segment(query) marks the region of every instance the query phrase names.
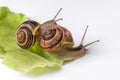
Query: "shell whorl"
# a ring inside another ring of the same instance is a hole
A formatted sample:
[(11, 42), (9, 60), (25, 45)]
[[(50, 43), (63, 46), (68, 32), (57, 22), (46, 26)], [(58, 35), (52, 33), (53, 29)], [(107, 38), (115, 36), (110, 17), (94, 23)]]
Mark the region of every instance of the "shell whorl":
[(30, 21), (25, 21), (25, 22), (21, 24), (17, 30), (16, 37), (16, 41), (18, 45), (22, 48), (25, 48), (26, 49), (34, 45), (34, 44), (36, 40), (36, 35), (35, 34), (37, 33), (37, 29), (35, 28), (38, 28), (40, 26), (39, 23), (35, 22), (36, 21), (32, 21), (28, 20)]
[(61, 46), (64, 41), (74, 42), (73, 41), (71, 33), (67, 30), (67, 29), (60, 26), (58, 26), (54, 29), (50, 29), (46, 30), (42, 37), (41, 36), (39, 42), (40, 40), (40, 46), (45, 49), (50, 50), (55, 50)]
[(43, 35), (40, 39), (40, 43), (41, 47), (43, 47), (45, 49), (53, 49), (54, 46), (54, 48), (57, 47), (59, 45), (61, 44), (59, 44), (62, 39), (63, 35), (63, 32), (58, 28), (56, 29), (48, 29)]

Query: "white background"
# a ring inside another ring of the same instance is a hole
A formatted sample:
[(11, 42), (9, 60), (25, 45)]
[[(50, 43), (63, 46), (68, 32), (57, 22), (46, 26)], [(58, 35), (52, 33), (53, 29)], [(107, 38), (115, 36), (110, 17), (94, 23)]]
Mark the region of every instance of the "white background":
[(31, 19), (38, 21), (41, 23), (53, 18), (56, 13), (59, 9), (59, 8), (63, 8), (63, 9), (59, 15), (58, 18), (63, 18), (63, 20), (57, 23), (65, 27), (70, 30), (73, 35), (74, 41), (75, 41), (75, 45), (78, 45), (83, 34), (84, 30), (86, 27), (86, 25), (89, 25), (89, 27), (84, 43), (85, 44), (98, 39), (100, 40), (100, 42), (95, 44), (88, 47), (87, 48), (89, 49), (89, 53), (87, 54), (83, 57), (73, 61), (66, 64), (60, 69), (54, 72), (53, 72), (36, 77), (32, 77), (22, 74), (11, 69), (2, 64), (2, 60), (0, 60), (0, 80), (120, 80), (120, 38), (119, 33), (120, 35), (120, 28), (119, 30), (120, 24), (120, 0), (0, 0), (0, 6), (7, 6), (13, 11), (17, 13), (21, 12), (22, 13), (23, 13)]

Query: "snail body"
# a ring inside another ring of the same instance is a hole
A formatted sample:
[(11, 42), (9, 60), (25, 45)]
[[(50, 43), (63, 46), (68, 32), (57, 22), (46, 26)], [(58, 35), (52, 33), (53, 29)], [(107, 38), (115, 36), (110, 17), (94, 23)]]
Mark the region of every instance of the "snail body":
[(79, 57), (84, 55), (85, 54), (87, 50), (86, 47), (94, 43), (100, 41), (98, 40), (94, 41), (86, 45), (83, 45), (84, 38), (88, 28), (88, 25), (87, 27), (81, 41), (80, 45), (76, 47), (72, 47), (74, 46), (74, 43), (71, 32), (67, 29), (66, 28), (61, 26), (56, 23), (56, 21), (62, 20), (62, 18), (60, 19), (55, 20), (57, 16), (62, 9), (60, 9), (53, 19), (45, 22), (46, 23), (44, 23), (40, 25), (38, 22), (29, 20), (21, 24), (18, 29), (16, 35), (16, 41), (18, 45), (22, 48), (26, 49), (29, 48), (34, 45), (35, 42), (37, 42), (40, 46), (42, 48), (45, 50), (46, 50), (51, 53), (52, 53), (59, 58), (65, 60), (70, 60), (75, 59)]

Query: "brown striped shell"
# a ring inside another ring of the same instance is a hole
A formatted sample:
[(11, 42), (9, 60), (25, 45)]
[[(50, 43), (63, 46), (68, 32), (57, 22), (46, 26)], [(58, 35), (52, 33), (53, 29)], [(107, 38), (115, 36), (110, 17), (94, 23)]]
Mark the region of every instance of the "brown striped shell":
[[(65, 28), (58, 25), (53, 21), (49, 22), (51, 21), (48, 21), (47, 24), (45, 23), (41, 25), (41, 30), (40, 28), (39, 34), (41, 34), (38, 39), (40, 46), (45, 49), (52, 51), (56, 50), (60, 47), (61, 47), (64, 42), (69, 42), (73, 43), (72, 35), (71, 35), (70, 31), (69, 31)], [(44, 29), (45, 27), (45, 31), (43, 31)], [(48, 23), (50, 22), (50, 24)], [(47, 28), (48, 27), (50, 28)]]
[(30, 20), (28, 21), (26, 21), (21, 24), (17, 30), (16, 35), (16, 41), (18, 45), (22, 48), (25, 48), (26, 49), (34, 45), (34, 44), (36, 40), (36, 34), (39, 28), (40, 28), (40, 24), (37, 22)]

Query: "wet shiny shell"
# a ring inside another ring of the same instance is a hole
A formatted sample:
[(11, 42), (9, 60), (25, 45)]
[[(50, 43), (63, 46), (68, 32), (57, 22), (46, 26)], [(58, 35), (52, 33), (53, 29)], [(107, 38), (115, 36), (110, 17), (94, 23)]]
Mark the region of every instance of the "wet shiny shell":
[(36, 26), (38, 26), (38, 23), (34, 21), (27, 21), (23, 23), (22, 23), (17, 30), (16, 37), (16, 41), (18, 45), (22, 48), (28, 48), (32, 46), (32, 44), (33, 46), (36, 40), (36, 36), (34, 35), (32, 34), (34, 33), (32, 33)]

